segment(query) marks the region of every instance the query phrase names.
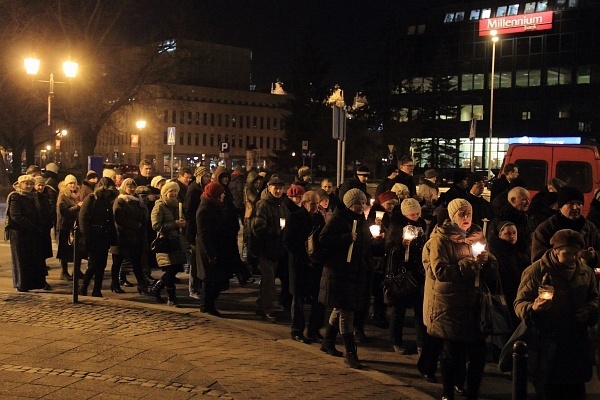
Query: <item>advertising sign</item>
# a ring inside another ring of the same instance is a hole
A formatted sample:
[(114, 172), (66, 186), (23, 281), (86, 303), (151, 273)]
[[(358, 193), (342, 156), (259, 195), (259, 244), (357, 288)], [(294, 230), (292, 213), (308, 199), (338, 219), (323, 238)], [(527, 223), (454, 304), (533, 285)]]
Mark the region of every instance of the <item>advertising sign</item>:
[(496, 30), (498, 35), (513, 33), (517, 33), (533, 31), (548, 30), (552, 29), (553, 12), (551, 11), (537, 13), (520, 15), (515, 15), (506, 17), (483, 19), (479, 21), (479, 36), (489, 36), (491, 30)]

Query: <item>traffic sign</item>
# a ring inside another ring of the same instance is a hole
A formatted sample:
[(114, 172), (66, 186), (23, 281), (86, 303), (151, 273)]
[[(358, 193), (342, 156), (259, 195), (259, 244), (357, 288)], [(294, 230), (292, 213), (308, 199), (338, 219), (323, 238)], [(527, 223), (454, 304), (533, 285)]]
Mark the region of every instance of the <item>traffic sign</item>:
[(307, 141), (302, 141), (302, 150), (308, 150), (309, 146), (309, 142)]
[(176, 141), (175, 137), (176, 133), (176, 128), (174, 127), (168, 127), (168, 135), (167, 144), (171, 146), (174, 146)]
[(229, 143), (227, 142), (221, 142), (220, 145), (220, 152), (224, 153), (228, 153), (230, 151), (229, 147)]

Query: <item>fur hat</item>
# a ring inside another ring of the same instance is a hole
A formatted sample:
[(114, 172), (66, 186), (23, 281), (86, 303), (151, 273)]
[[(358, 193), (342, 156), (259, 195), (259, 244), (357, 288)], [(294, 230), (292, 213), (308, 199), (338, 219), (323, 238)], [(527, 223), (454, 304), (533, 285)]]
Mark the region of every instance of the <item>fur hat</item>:
[(357, 168), (356, 173), (357, 176), (361, 175), (364, 176), (369, 176), (370, 174), (370, 170), (367, 166), (363, 165), (361, 165)]
[(349, 190), (344, 194), (343, 198), (343, 202), (346, 207), (349, 208), (354, 204), (362, 200), (366, 202), (367, 199), (365, 194), (359, 189), (355, 188)]
[(157, 176), (155, 176), (151, 181), (151, 186), (157, 188), (158, 190), (158, 186), (161, 181), (166, 181), (166, 178), (163, 177), (159, 175)]
[(302, 186), (298, 185), (293, 185), (288, 188), (287, 192), (286, 192), (288, 197), (300, 197), (304, 195), (305, 191), (305, 190)]
[(467, 178), (467, 188), (470, 189), (477, 183), (481, 181), (484, 181), (484, 178), (479, 174), (475, 173), (471, 173)]
[(384, 203), (387, 201), (395, 199), (395, 200), (399, 200), (398, 197), (395, 192), (391, 191), (386, 191), (379, 194), (378, 198), (379, 202), (379, 203), (383, 204)]
[(416, 199), (412, 198), (408, 198), (404, 200), (403, 201), (401, 205), (401, 211), (404, 216), (406, 216), (412, 214), (420, 214), (421, 212), (421, 207), (419, 203)]
[(50, 163), (48, 163), (45, 168), (46, 170), (52, 172), (56, 174), (58, 174), (59, 169), (58, 165), (52, 162)]
[(398, 197), (403, 196), (405, 197), (410, 195), (410, 192), (407, 186), (401, 183), (395, 183), (391, 190), (395, 193)]
[(114, 169), (104, 169), (103, 172), (103, 177), (110, 178), (110, 179), (114, 179), (116, 175), (116, 173)]
[(425, 171), (424, 175), (426, 179), (430, 179), (439, 176), (439, 173), (434, 169), (429, 169)]
[(225, 192), (224, 187), (220, 184), (216, 182), (211, 182), (204, 188), (203, 195), (206, 197), (214, 199), (220, 199), (220, 196)]
[(77, 184), (77, 179), (74, 175), (70, 174), (64, 178), (64, 181), (65, 185), (70, 183), (74, 183)]
[(36, 176), (34, 179), (34, 183), (35, 185), (40, 184), (45, 184), (45, 181), (43, 177), (41, 176)]
[(584, 240), (582, 236), (579, 232), (569, 229), (563, 229), (558, 231), (551, 237), (550, 242), (554, 249), (567, 246), (577, 247), (580, 250), (584, 248), (585, 246)]
[(168, 192), (172, 190), (176, 190), (178, 193), (180, 189), (178, 184), (175, 182), (172, 181), (170, 182), (165, 183), (161, 189), (161, 196), (164, 197), (165, 197)]
[(459, 198), (452, 200), (448, 205), (447, 210), (448, 208), (448, 213), (450, 220), (453, 220), (455, 215), (459, 210), (461, 208), (466, 206), (472, 209), (472, 207), (470, 203), (466, 200), (461, 198)]
[(584, 196), (582, 192), (578, 189), (574, 187), (570, 186), (566, 186), (561, 188), (558, 193), (557, 204), (560, 209), (563, 206), (567, 203), (574, 200), (579, 201), (584, 205)]
[(94, 178), (98, 178), (98, 174), (93, 170), (89, 170), (86, 175), (86, 180), (92, 179)]
[(18, 177), (17, 183), (25, 182), (29, 182), (34, 183), (34, 178), (32, 175), (26, 174)]
[(310, 169), (308, 166), (304, 166), (300, 168), (299, 168), (297, 174), (299, 178), (301, 178), (305, 176), (311, 176), (312, 174)]

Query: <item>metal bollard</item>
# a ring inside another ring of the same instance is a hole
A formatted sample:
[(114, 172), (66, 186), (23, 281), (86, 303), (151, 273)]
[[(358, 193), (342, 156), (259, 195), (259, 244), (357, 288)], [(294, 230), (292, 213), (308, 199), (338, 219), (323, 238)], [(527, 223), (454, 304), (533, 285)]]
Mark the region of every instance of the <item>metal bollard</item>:
[(73, 290), (72, 299), (73, 303), (78, 303), (78, 287), (79, 275), (78, 271), (80, 270), (81, 263), (81, 259), (78, 255), (78, 251), (77, 244), (79, 240), (79, 236), (78, 221), (75, 222), (73, 238), (74, 266), (72, 278), (73, 285)]
[(521, 341), (516, 341), (513, 347), (513, 368), (512, 375), (513, 387), (512, 400), (527, 400), (527, 375), (528, 371), (527, 362), (528, 364), (527, 346), (525, 342)]

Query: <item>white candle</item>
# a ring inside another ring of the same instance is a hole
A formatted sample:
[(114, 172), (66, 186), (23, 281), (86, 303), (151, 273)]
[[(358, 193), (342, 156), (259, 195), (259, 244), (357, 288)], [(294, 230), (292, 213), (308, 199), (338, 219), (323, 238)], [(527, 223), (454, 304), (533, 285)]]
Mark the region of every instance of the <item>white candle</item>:
[(371, 225), (369, 229), (370, 229), (371, 233), (374, 236), (372, 237), (376, 237), (380, 235), (380, 225)]
[(369, 200), (370, 206), (374, 206), (373, 205), (375, 201), (375, 200), (376, 199), (372, 198)]
[(543, 292), (540, 296), (540, 298), (545, 299), (552, 299), (553, 297), (553, 293), (547, 292)]
[(472, 253), (475, 258), (485, 250), (485, 244), (479, 243), (481, 242), (477, 242), (472, 245)]
[(383, 211), (376, 211), (376, 219), (381, 219), (379, 220), (383, 219), (384, 215), (385, 212)]
[(283, 229), (285, 228), (286, 223), (286, 219), (284, 218), (280, 218), (280, 228)]
[(179, 203), (179, 218), (182, 219), (183, 219), (183, 214), (182, 203)]

